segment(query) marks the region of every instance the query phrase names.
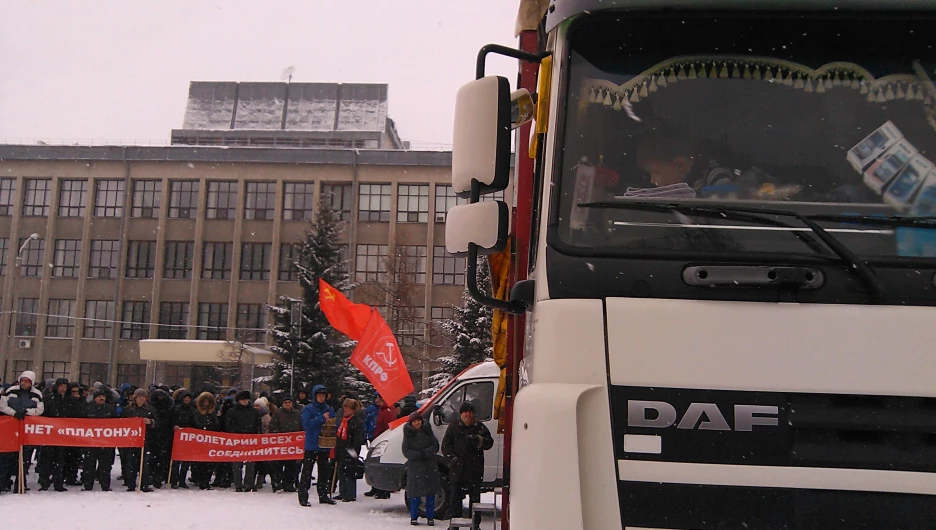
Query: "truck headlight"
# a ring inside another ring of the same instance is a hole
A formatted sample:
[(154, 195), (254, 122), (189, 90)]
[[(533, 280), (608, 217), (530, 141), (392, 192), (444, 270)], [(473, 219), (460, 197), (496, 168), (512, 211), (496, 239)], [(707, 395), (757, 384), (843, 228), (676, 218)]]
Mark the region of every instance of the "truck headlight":
[(374, 447), (370, 450), (368, 457), (371, 458), (379, 459), (385, 451), (388, 444), (388, 440), (386, 440), (379, 443)]

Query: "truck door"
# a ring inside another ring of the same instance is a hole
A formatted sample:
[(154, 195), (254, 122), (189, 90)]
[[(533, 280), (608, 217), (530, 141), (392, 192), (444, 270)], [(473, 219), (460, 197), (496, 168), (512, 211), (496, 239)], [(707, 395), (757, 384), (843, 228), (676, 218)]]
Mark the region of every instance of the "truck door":
[(485, 465), (483, 481), (487, 483), (494, 482), (498, 475), (502, 450), (502, 436), (497, 435), (497, 420), (493, 418), (493, 407), (496, 387), (493, 381), (484, 380), (469, 382), (457, 387), (440, 402), (440, 415), (439, 420), (433, 419), (432, 424), (434, 432), (441, 443), (448, 425), (457, 421), (459, 417), (459, 409), (462, 403), (467, 400), (474, 404), (477, 421), (484, 423), (491, 433), (495, 441), (491, 449), (485, 452)]

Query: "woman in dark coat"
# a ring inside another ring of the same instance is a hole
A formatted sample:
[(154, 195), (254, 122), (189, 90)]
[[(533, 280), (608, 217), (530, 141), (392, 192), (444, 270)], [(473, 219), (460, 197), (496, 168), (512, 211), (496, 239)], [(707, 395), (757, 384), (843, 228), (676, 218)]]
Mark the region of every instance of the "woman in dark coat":
[(417, 411), (409, 416), (408, 422), (403, 429), (402, 453), (407, 460), (407, 473), (406, 494), (409, 499), (412, 525), (418, 525), (418, 510), (422, 496), (426, 498), (426, 515), (429, 527), (434, 525), (435, 494), (441, 489), (441, 482), (435, 456), (439, 450), (439, 443), (431, 428)]
[[(216, 408), (216, 400), (213, 394), (209, 392), (202, 392), (196, 400), (196, 412), (192, 417), (192, 427), (196, 429), (210, 431), (220, 431), (220, 422), (215, 410)], [(215, 464), (207, 462), (196, 462), (192, 464), (192, 478), (201, 490), (211, 489), (210, 483), (211, 477), (216, 468)]]
[(343, 402), (343, 417), (337, 431), (336, 445), (334, 449), (334, 458), (339, 467), (337, 472), (339, 481), (340, 493), (339, 498), (344, 502), (351, 502), (356, 500), (356, 480), (353, 469), (357, 463), (361, 448), (366, 443), (366, 435), (363, 422), (356, 413), (362, 408), (357, 400), (348, 398)]

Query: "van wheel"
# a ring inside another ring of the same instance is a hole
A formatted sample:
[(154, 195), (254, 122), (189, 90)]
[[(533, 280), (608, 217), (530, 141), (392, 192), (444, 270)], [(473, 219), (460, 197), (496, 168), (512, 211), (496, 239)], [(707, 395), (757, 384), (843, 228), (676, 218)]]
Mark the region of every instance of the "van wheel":
[[(439, 471), (440, 475), (441, 491), (437, 492), (435, 498), (435, 519), (449, 519), (450, 505), (449, 490), (450, 488), (447, 470), (441, 469)], [(421, 499), (418, 511), (421, 517), (426, 517), (425, 506), (425, 501)], [(404, 493), (404, 499), (406, 510), (409, 511), (409, 497)]]

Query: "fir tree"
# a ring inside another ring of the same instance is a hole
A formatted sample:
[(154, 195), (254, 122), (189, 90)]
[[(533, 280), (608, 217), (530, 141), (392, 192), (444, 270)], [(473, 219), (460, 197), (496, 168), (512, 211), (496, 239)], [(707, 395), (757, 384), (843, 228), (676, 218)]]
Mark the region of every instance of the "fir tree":
[[(452, 319), (442, 323), (442, 329), (452, 340), (452, 354), (438, 358), (441, 369), (429, 379), (431, 387), (437, 390), (442, 388), (450, 380), (470, 365), (492, 359), (492, 340), (491, 335), (492, 309), (476, 301), (470, 294), (466, 288), (463, 294), (463, 306), (454, 308), (455, 315)], [(478, 266), (478, 282), (481, 292), (490, 292), (490, 276), (487, 260), (479, 257)]]
[[(281, 296), (277, 305), (270, 308), (274, 321), (272, 330), (275, 343), (271, 350), (279, 356), (274, 362), (268, 365), (272, 373), (267, 382), (275, 389), (290, 389), (291, 378), (295, 376), (295, 389), (312, 384), (323, 384), (337, 396), (344, 389), (347, 377), (357, 371), (349, 365), (349, 357), (355, 343), (331, 327), (319, 306), (319, 277), (337, 289), (346, 292), (353, 288), (343, 257), (339, 239), (344, 227), (339, 214), (333, 210), (327, 197), (320, 201), (317, 214), (306, 233), (296, 261), (302, 293), (302, 324), (297, 343), (293, 344), (289, 332), (290, 320), (289, 299)], [(295, 374), (291, 374), (291, 364), (295, 350)]]

